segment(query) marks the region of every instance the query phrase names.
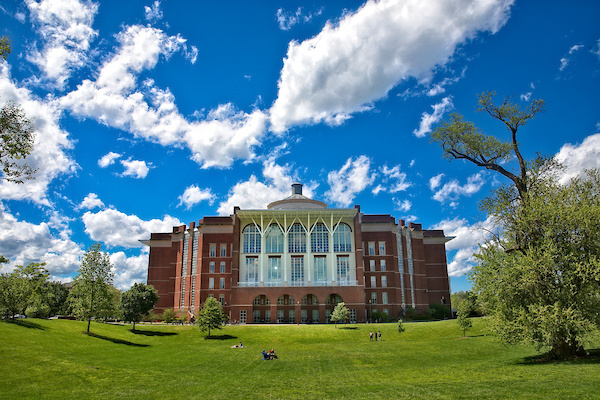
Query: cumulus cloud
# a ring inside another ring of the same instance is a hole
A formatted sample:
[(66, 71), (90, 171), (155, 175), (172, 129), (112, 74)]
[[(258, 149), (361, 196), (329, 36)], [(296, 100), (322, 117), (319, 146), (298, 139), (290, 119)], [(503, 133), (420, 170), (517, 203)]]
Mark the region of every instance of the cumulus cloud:
[(129, 176), (138, 179), (144, 179), (147, 175), (150, 169), (147, 165), (145, 161), (139, 160), (132, 160), (130, 157), (129, 159), (120, 161), (126, 170), (120, 175), (125, 176)]
[(440, 121), (443, 117), (444, 113), (453, 108), (452, 97), (448, 95), (448, 97), (443, 98), (441, 102), (434, 105), (432, 105), (433, 113), (431, 114), (425, 112), (423, 113), (419, 128), (414, 130), (413, 133), (418, 138), (425, 137), (427, 133), (431, 132), (432, 125)]
[(556, 159), (566, 167), (565, 173), (562, 179), (563, 184), (567, 182), (581, 173), (584, 169), (600, 168), (600, 133), (596, 133), (596, 134), (586, 137), (581, 144), (576, 145), (572, 144), (565, 144), (556, 155)]
[[(466, 184), (462, 185), (461, 186), (458, 180), (454, 179), (446, 183), (434, 194), (433, 199), (443, 203), (456, 200), (461, 196), (469, 196), (478, 192), (485, 183), (484, 174), (481, 172), (469, 177)], [(439, 186), (443, 173), (430, 180), (430, 187), (433, 190)]]
[(440, 185), (441, 181), (445, 174), (443, 173), (441, 173), (429, 179), (429, 186), (432, 191), (436, 189)]
[(78, 270), (80, 263), (80, 258), (84, 252), (79, 245), (70, 239), (70, 232), (64, 220), (55, 215), (49, 222), (33, 223), (20, 220), (5, 209), (0, 201), (0, 254), (4, 255), (10, 262), (1, 266), (3, 272), (10, 271), (18, 265), (27, 265), (31, 263), (45, 263), (52, 277), (56, 279), (70, 275)]
[(0, 105), (10, 101), (21, 106), (28, 118), (34, 120), (35, 134), (34, 146), (31, 154), (26, 158), (25, 162), (37, 170), (34, 180), (30, 180), (20, 185), (0, 180), (0, 199), (21, 200), (30, 200), (38, 204), (50, 205), (47, 196), (48, 188), (52, 180), (60, 176), (74, 173), (77, 168), (77, 164), (68, 152), (74, 147), (67, 131), (61, 130), (59, 121), (61, 113), (60, 109), (55, 101), (49, 100), (42, 101), (37, 98), (27, 89), (15, 86), (10, 77), (7, 64), (3, 62), (0, 66)]
[(185, 189), (184, 193), (179, 197), (179, 206), (185, 205), (186, 209), (191, 209), (195, 205), (203, 201), (208, 201), (209, 205), (212, 205), (214, 202), (214, 196), (209, 188), (201, 189), (195, 185), (191, 185)]
[(101, 208), (104, 207), (104, 203), (98, 198), (97, 194), (93, 193), (89, 193), (79, 205), (76, 209), (83, 209), (90, 210), (99, 207)]
[(149, 256), (147, 247), (140, 250), (140, 255), (128, 256), (122, 251), (110, 254), (110, 261), (113, 265), (114, 279), (113, 283), (116, 288), (124, 291), (130, 289), (134, 283), (146, 283), (147, 281), (148, 260)]
[(41, 50), (37, 50), (37, 43), (28, 59), (39, 67), (44, 73), (46, 78), (59, 88), (63, 89), (73, 70), (85, 66), (91, 42), (97, 36), (97, 32), (91, 28), (99, 5), (90, 1), (66, 0), (44, 0), (40, 1), (28, 0), (26, 2), (34, 22), (38, 27), (38, 31), (42, 38)]
[(145, 80), (140, 86), (137, 77), (144, 70), (154, 68), (161, 57), (168, 58), (175, 52), (186, 49), (185, 40), (179, 36), (168, 36), (162, 31), (153, 27), (130, 26), (118, 35), (120, 46), (116, 54), (101, 67), (96, 81), (84, 80), (75, 90), (61, 99), (61, 104), (77, 116), (92, 118), (106, 125), (130, 132), (135, 136), (166, 146), (188, 147), (192, 152), (192, 159), (204, 168), (215, 167), (229, 167), (235, 159), (254, 159), (253, 148), (259, 145), (265, 131), (267, 116), (259, 110), (248, 113), (236, 110), (232, 104), (224, 104), (211, 111), (205, 120), (190, 122), (179, 113), (172, 93), (167, 89), (159, 89), (152, 80)]
[(452, 261), (448, 265), (448, 270), (449, 276), (454, 277), (462, 276), (469, 272), (476, 263), (476, 259), (473, 255), (479, 251), (479, 244), (482, 244), (491, 238), (491, 233), (494, 229), (492, 219), (488, 218), (484, 221), (470, 225), (466, 219), (455, 218), (442, 221), (431, 228), (444, 230), (446, 236), (454, 237), (452, 240), (446, 243), (446, 251), (453, 253)]
[(396, 209), (403, 212), (408, 212), (412, 207), (412, 203), (408, 200), (404, 200), (402, 201), (398, 201), (394, 204), (396, 204)]
[(382, 191), (392, 193), (396, 193), (400, 191), (404, 191), (413, 184), (407, 180), (407, 174), (400, 171), (400, 164), (390, 168), (386, 165), (379, 169), (383, 176), (382, 183), (377, 185), (371, 192), (376, 195)]
[[(272, 160), (268, 160), (263, 163), (263, 167), (262, 174), (265, 181), (260, 181), (254, 174), (246, 181), (237, 183), (229, 192), (227, 200), (220, 203), (218, 210), (219, 215), (229, 215), (233, 213), (234, 207), (238, 206), (242, 209), (264, 209), (269, 203), (287, 198), (291, 195), (291, 184), (299, 179), (291, 172), (292, 168), (290, 165), (279, 165)], [(310, 182), (303, 186), (303, 194), (307, 197), (312, 198), (316, 184)]]
[(153, 219), (149, 221), (145, 221), (134, 215), (128, 215), (113, 209), (108, 209), (93, 213), (89, 210), (82, 216), (82, 220), (85, 226), (85, 231), (92, 240), (103, 243), (109, 247), (123, 247), (128, 248), (141, 247), (142, 245), (139, 240), (149, 239), (151, 232), (172, 232), (173, 226), (178, 226), (183, 224), (177, 219), (167, 215), (161, 220), (157, 219)]
[(560, 61), (561, 64), (559, 68), (560, 72), (564, 71), (569, 64), (571, 60), (569, 56), (573, 55), (576, 52), (583, 47), (585, 47), (582, 45), (574, 45), (569, 49), (568, 56), (563, 57)]
[(410, 78), (422, 81), (430, 79), (435, 68), (448, 62), (459, 45), (485, 31), (495, 33), (506, 23), (513, 1), (463, 0), (443, 0), (423, 2), (419, 0), (398, 1), (384, 0), (380, 1), (369, 1), (356, 12), (347, 14), (336, 24), (328, 23), (318, 35), (300, 43), (292, 41), (289, 46), (278, 84), (278, 96), (270, 111), (273, 131), (281, 133), (293, 125), (325, 122), (332, 125), (340, 124), (353, 113), (370, 109), (375, 101), (386, 96), (389, 91), (399, 83)]
[(330, 201), (342, 207), (346, 207), (350, 206), (356, 195), (364, 190), (375, 181), (375, 175), (370, 168), (370, 159), (363, 154), (354, 160), (349, 158), (340, 170), (328, 172), (328, 182), (331, 188), (325, 193), (325, 197)]
[(121, 154), (116, 153), (112, 152), (110, 152), (105, 155), (98, 161), (98, 165), (102, 168), (105, 168), (115, 163), (115, 160), (121, 157)]

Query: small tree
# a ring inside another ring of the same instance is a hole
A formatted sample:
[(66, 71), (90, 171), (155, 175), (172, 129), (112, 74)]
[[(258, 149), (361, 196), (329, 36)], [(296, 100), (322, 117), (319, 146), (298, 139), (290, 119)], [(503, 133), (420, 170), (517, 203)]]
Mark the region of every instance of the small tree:
[(135, 330), (135, 323), (140, 321), (153, 309), (159, 298), (157, 290), (151, 285), (146, 285), (142, 283), (135, 283), (129, 290), (123, 293), (122, 298), (122, 302), (123, 316), (124, 320), (133, 322), (133, 330)]
[(331, 322), (332, 320), (335, 324), (335, 328), (337, 328), (337, 322), (340, 321), (346, 321), (349, 317), (349, 309), (346, 307), (344, 302), (340, 302), (335, 307), (331, 316)]
[(162, 314), (162, 320), (166, 323), (171, 323), (176, 319), (177, 315), (175, 311), (171, 308), (167, 309), (165, 309)]
[(211, 329), (222, 329), (223, 324), (229, 320), (228, 316), (225, 314), (221, 305), (214, 297), (208, 297), (198, 315), (197, 324), (202, 332), (208, 330), (208, 337), (211, 337)]
[(100, 243), (95, 243), (84, 255), (81, 266), (79, 270), (79, 274), (75, 279), (75, 283), (69, 295), (69, 301), (73, 314), (77, 317), (88, 320), (87, 333), (89, 333), (90, 325), (92, 318), (97, 318), (105, 316), (114, 308), (114, 303), (113, 294), (110, 289), (113, 280), (112, 265), (110, 262), (108, 253), (102, 252)]
[(463, 333), (464, 338), (468, 329), (472, 327), (472, 320), (469, 316), (472, 310), (471, 303), (467, 300), (461, 300), (457, 305), (457, 322), (459, 326)]
[(399, 339), (400, 340), (401, 333), (402, 334), (405, 330), (405, 326), (404, 328), (402, 319), (399, 319), (398, 321), (398, 325)]

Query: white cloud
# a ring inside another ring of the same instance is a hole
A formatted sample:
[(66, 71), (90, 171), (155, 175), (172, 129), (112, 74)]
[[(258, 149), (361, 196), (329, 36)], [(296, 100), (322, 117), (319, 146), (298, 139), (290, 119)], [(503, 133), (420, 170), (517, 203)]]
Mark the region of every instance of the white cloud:
[(485, 221), (469, 225), (467, 220), (456, 218), (449, 220), (444, 220), (431, 228), (444, 230), (444, 235), (455, 238), (445, 244), (447, 251), (454, 253), (452, 260), (448, 265), (448, 272), (450, 277), (458, 277), (464, 275), (469, 272), (476, 263), (476, 259), (473, 255), (478, 251), (479, 245), (491, 238), (491, 233), (494, 229), (491, 217), (485, 220)]
[[(277, 164), (272, 160), (268, 160), (263, 163), (263, 169), (262, 174), (265, 182), (261, 182), (256, 176), (252, 175), (249, 180), (237, 183), (229, 192), (227, 200), (220, 203), (218, 210), (219, 215), (229, 215), (233, 213), (234, 207), (238, 206), (242, 209), (264, 209), (269, 203), (287, 198), (291, 195), (291, 184), (300, 179), (291, 172), (292, 168), (290, 165), (281, 166)], [(316, 184), (313, 183), (303, 184), (303, 194), (307, 197), (312, 198)]]
[(232, 104), (224, 104), (211, 111), (205, 120), (189, 122), (178, 111), (173, 94), (169, 91), (155, 87), (153, 80), (146, 80), (140, 88), (137, 79), (138, 74), (143, 70), (154, 68), (161, 56), (167, 58), (176, 51), (185, 50), (185, 40), (179, 36), (168, 37), (160, 30), (152, 27), (130, 26), (118, 35), (120, 47), (117, 53), (100, 68), (97, 81), (84, 80), (75, 91), (62, 98), (61, 104), (75, 115), (92, 118), (109, 126), (131, 132), (135, 136), (167, 146), (187, 146), (192, 152), (192, 159), (204, 168), (215, 167), (229, 167), (236, 158), (250, 160), (254, 158), (253, 148), (259, 145), (266, 128), (266, 115), (258, 109), (249, 114), (235, 109)]
[(118, 252), (110, 254), (110, 261), (113, 265), (114, 279), (114, 286), (121, 290), (129, 290), (134, 283), (146, 283), (149, 257), (147, 248), (142, 248), (138, 256), (128, 256), (123, 252)]
[(144, 7), (146, 20), (150, 21), (151, 22), (155, 22), (162, 19), (163, 18), (163, 14), (161, 9), (160, 8), (160, 3), (159, 1), (155, 1), (151, 7), (150, 6), (146, 6)]
[(179, 197), (179, 205), (185, 205), (186, 209), (191, 209), (195, 205), (203, 201), (208, 201), (209, 205), (211, 205), (214, 203), (215, 197), (209, 188), (201, 189), (195, 185), (191, 185), (185, 189), (184, 193)]
[[(485, 180), (481, 172), (471, 176), (467, 179), (467, 183), (461, 186), (458, 180), (455, 179), (445, 184), (434, 195), (432, 198), (442, 203), (452, 200), (452, 201), (456, 200), (461, 196), (469, 196), (479, 191), (485, 182)], [(433, 184), (436, 188), (441, 182), (432, 181), (435, 177), (430, 180), (430, 187), (434, 190)], [(456, 202), (450, 205), (456, 206)]]
[(500, 1), (478, 0), (441, 0), (424, 2), (420, 0), (397, 1), (393, 0), (369, 1), (356, 12), (347, 14), (336, 24), (328, 23), (318, 35), (301, 43), (294, 41), (290, 42), (278, 86), (278, 97), (270, 110), (273, 131), (281, 133), (293, 125), (325, 122), (332, 125), (341, 123), (353, 113), (371, 109), (372, 103), (386, 96), (389, 91), (400, 82), (412, 78), (422, 81), (430, 79), (435, 68), (448, 62), (459, 45), (477, 36), (478, 32), (497, 32), (507, 21), (512, 0)]
[[(570, 58), (566, 57), (564, 57), (560, 59), (561, 64), (559, 68), (560, 71), (564, 71), (569, 64), (570, 62)], [(582, 45), (573, 45), (569, 50), (568, 55), (572, 55), (584, 46)]]
[(306, 23), (311, 21), (313, 17), (321, 15), (322, 11), (322, 8), (314, 13), (303, 14), (302, 7), (298, 7), (298, 9), (294, 12), (285, 12), (282, 8), (278, 9), (276, 15), (279, 26), (280, 29), (286, 31), (291, 29), (295, 25), (301, 22), (305, 22)]
[(7, 63), (1, 63), (0, 68), (0, 105), (10, 100), (21, 106), (28, 118), (34, 120), (35, 134), (34, 147), (31, 154), (24, 161), (38, 171), (34, 174), (35, 178), (20, 185), (0, 180), (0, 199), (21, 200), (30, 200), (39, 204), (50, 205), (47, 196), (48, 187), (53, 180), (61, 176), (74, 173), (77, 168), (77, 164), (67, 152), (74, 147), (68, 133), (60, 128), (59, 120), (61, 113), (57, 103), (51, 100), (40, 101), (29, 90), (15, 86), (9, 75)]
[(99, 207), (101, 208), (104, 207), (104, 203), (98, 198), (97, 194), (93, 193), (89, 193), (77, 208), (78, 209), (83, 209), (90, 210)]
[(441, 181), (445, 174), (443, 173), (441, 173), (429, 179), (429, 186), (432, 191), (434, 190), (440, 185)]
[(63, 88), (73, 70), (85, 66), (91, 41), (97, 36), (97, 32), (91, 28), (99, 5), (90, 1), (66, 0), (43, 0), (39, 2), (31, 0), (27, 0), (27, 4), (34, 22), (39, 27), (38, 31), (42, 38), (42, 51), (35, 49), (27, 58), (35, 64), (44, 72), (45, 76), (59, 88)]
[(115, 163), (115, 160), (121, 157), (121, 154), (116, 153), (112, 152), (110, 152), (105, 155), (98, 161), (98, 165), (102, 168), (105, 168)]
[(149, 167), (147, 165), (145, 161), (137, 160), (133, 160), (129, 159), (120, 161), (123, 166), (124, 166), (125, 170), (121, 175), (124, 176), (129, 176), (138, 179), (144, 179), (147, 175), (149, 171)]
[(520, 100), (525, 102), (529, 102), (531, 100), (532, 92), (528, 92), (520, 95)]
[(380, 170), (383, 175), (383, 182), (385, 186), (382, 184), (378, 184), (371, 192), (376, 195), (380, 192), (383, 191), (391, 193), (396, 193), (400, 191), (404, 191), (413, 184), (407, 181), (407, 174), (400, 171), (400, 165), (397, 165), (389, 169), (385, 164)]
[(396, 204), (396, 209), (403, 212), (407, 212), (412, 208), (412, 204), (409, 200), (405, 200), (403, 201), (397, 201)]
[(325, 197), (330, 201), (342, 207), (346, 207), (350, 206), (356, 195), (364, 190), (373, 183), (375, 176), (370, 169), (370, 159), (362, 154), (356, 159), (349, 158), (340, 170), (328, 172), (328, 182), (330, 186), (330, 190), (325, 193)]
[(167, 215), (161, 220), (157, 219), (153, 219), (149, 221), (145, 221), (134, 215), (128, 215), (113, 209), (108, 209), (94, 213), (88, 211), (82, 217), (85, 227), (85, 231), (92, 240), (103, 243), (109, 247), (122, 247), (129, 248), (142, 246), (139, 240), (149, 239), (152, 232), (172, 232), (172, 227), (182, 225), (178, 219)]
[(444, 97), (441, 102), (434, 105), (431, 107), (435, 110), (431, 115), (425, 112), (423, 113), (419, 128), (414, 130), (413, 133), (418, 138), (425, 137), (427, 133), (431, 132), (431, 126), (436, 123), (440, 121), (446, 111), (453, 109), (452, 96)]
[(568, 144), (563, 145), (559, 152), (556, 155), (556, 159), (567, 167), (562, 180), (563, 183), (580, 174), (584, 169), (600, 168), (600, 133), (597, 133), (590, 136), (586, 137), (582, 143), (578, 145)]
[(70, 232), (63, 218), (54, 215), (49, 222), (33, 223), (19, 220), (5, 209), (0, 201), (0, 254), (4, 255), (11, 262), (0, 267), (4, 271), (9, 271), (18, 265), (27, 265), (32, 262), (39, 263), (46, 262), (46, 267), (55, 279), (72, 274), (79, 268), (80, 258), (84, 252), (79, 245), (70, 239)]

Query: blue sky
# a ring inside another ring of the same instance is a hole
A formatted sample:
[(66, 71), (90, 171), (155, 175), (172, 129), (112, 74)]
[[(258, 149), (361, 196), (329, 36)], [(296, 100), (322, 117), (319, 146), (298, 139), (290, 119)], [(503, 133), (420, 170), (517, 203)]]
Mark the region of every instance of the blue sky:
[(530, 159), (537, 153), (556, 155), (566, 163), (568, 176), (600, 164), (600, 3), (589, 1), (406, 0), (370, 2), (338, 1), (233, 2), (147, 1), (7, 0), (0, 5), (0, 35), (11, 36), (13, 52), (0, 67), (0, 104), (13, 99), (36, 121), (36, 146), (28, 161), (38, 169), (36, 180), (20, 185), (0, 181), (0, 253), (11, 260), (2, 271), (32, 262), (45, 262), (54, 279), (69, 280), (76, 274), (82, 254), (94, 242), (102, 243), (115, 267), (115, 286), (125, 290), (134, 282), (145, 282), (148, 251), (138, 240), (209, 215), (229, 215), (235, 207), (258, 208), (289, 195), (292, 181), (303, 182), (305, 194), (339, 208), (360, 204), (363, 213), (386, 213), (456, 237), (447, 244), (452, 291), (469, 289), (466, 274), (474, 263), (472, 254), (491, 228), (488, 218), (477, 210), (477, 202), (506, 180), (465, 162), (443, 160), (441, 149), (429, 141), (429, 131), (452, 111), (459, 111), (487, 132), (506, 139), (506, 128), (477, 111), (477, 94), (490, 90), (525, 106), (533, 99), (544, 99), (546, 110), (518, 132), (523, 154)]

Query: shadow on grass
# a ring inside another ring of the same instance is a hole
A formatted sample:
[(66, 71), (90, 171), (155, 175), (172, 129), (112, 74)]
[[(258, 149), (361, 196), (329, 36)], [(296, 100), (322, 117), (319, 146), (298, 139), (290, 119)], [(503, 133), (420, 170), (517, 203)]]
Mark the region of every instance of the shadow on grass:
[(34, 322), (21, 319), (16, 319), (14, 320), (5, 320), (4, 322), (12, 324), (21, 326), (26, 328), (44, 330), (45, 330), (49, 329), (45, 327)]
[(516, 364), (525, 365), (550, 364), (556, 363), (559, 364), (600, 364), (600, 349), (588, 349), (586, 355), (578, 355), (562, 359), (558, 359), (554, 357), (549, 353), (545, 353), (523, 358), (522, 361)]
[(173, 336), (178, 334), (179, 333), (171, 332), (152, 331), (144, 330), (138, 330), (140, 329), (132, 330), (130, 329), (129, 331), (134, 334), (138, 335), (151, 336)]
[(338, 327), (337, 329), (346, 330), (357, 330), (358, 328), (359, 327), (351, 326), (352, 327), (340, 326), (342, 327)]
[(237, 339), (237, 337), (236, 336), (228, 335), (210, 335), (212, 336), (207, 336), (203, 339), (208, 340), (222, 340)]
[(89, 336), (100, 339), (105, 340), (112, 342), (116, 344), (122, 344), (130, 346), (139, 347), (149, 347), (149, 345), (143, 344), (139, 344), (120, 339), (112, 338), (105, 336), (93, 333), (94, 332), (83, 332)]

